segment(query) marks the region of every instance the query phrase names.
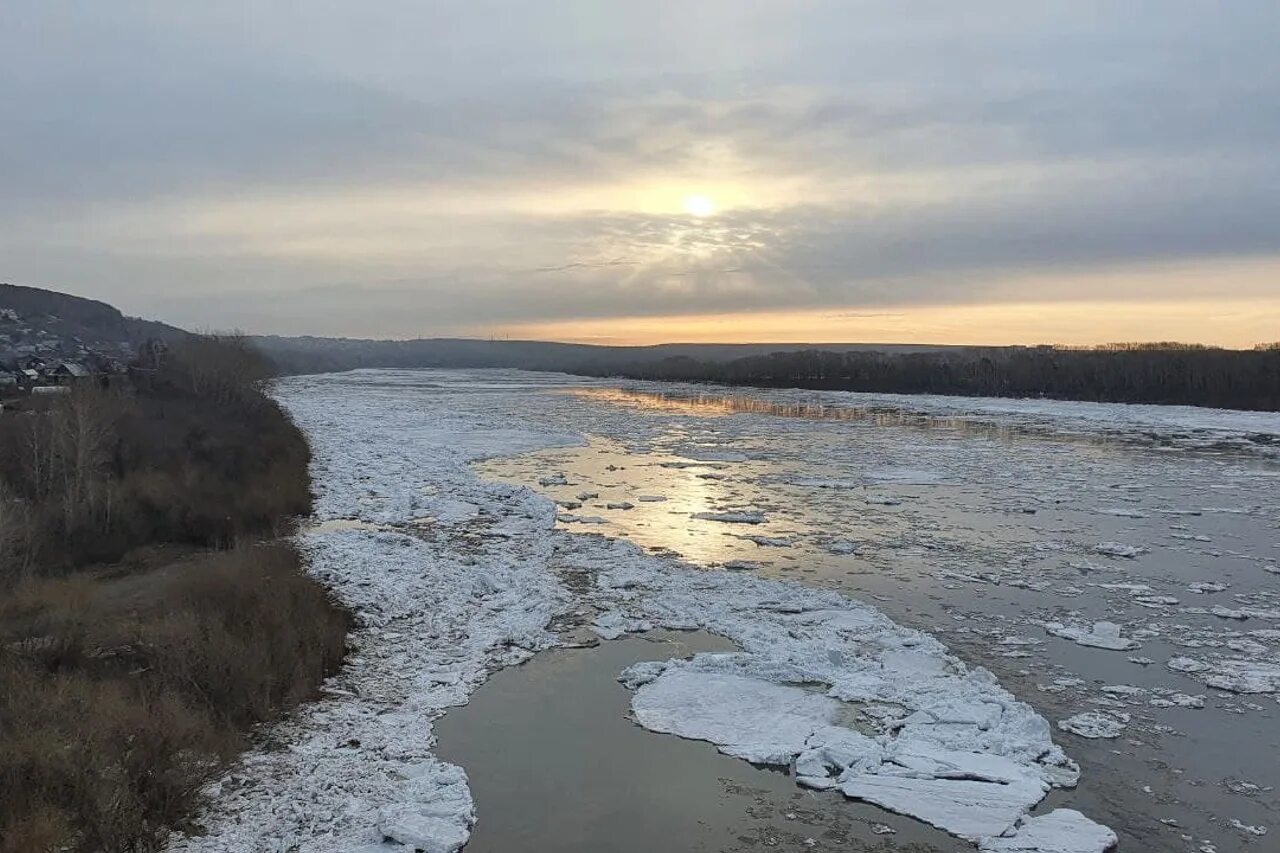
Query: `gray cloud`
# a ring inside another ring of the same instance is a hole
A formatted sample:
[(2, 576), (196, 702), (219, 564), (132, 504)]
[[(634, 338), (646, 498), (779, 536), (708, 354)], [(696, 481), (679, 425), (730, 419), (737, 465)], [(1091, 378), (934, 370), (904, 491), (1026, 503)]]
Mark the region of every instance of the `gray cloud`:
[[(0, 11), (0, 258), (0, 278), (72, 290), (192, 324), (270, 331), (405, 335), (532, 320), (830, 306), (854, 311), (897, 305), (1071, 298), (1065, 289), (1019, 288), (1017, 276), (1280, 254), (1280, 171), (1273, 144), (1280, 135), (1280, 10), (1267, 2), (1110, 4), (989, 2), (977, 8), (937, 2), (905, 12), (896, 4), (673, 4), (526, 3), (322, 5), (301, 14), (282, 5), (221, 4), (205, 9), (139, 2), (77, 6), (15, 0)], [(686, 217), (627, 209), (616, 188), (634, 180), (714, 178), (727, 161), (733, 181), (766, 189), (694, 228)], [(470, 199), (546, 196), (593, 187), (616, 187), (579, 211), (459, 210)], [(202, 213), (230, 200), (263, 219), (214, 229)], [(1177, 285), (1189, 293), (1115, 293), (1143, 300), (1219, 293), (1209, 280)], [(395, 198), (363, 214), (363, 200), (412, 189), (416, 202), (400, 216)], [(785, 201), (767, 197), (772, 184), (807, 188)]]

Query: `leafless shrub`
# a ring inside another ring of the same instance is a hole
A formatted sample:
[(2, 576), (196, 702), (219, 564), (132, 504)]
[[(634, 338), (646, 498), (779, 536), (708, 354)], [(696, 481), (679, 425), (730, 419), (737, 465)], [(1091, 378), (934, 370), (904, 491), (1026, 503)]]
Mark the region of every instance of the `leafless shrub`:
[(297, 554), (288, 546), (276, 545), (208, 555), (106, 582), (82, 577), (30, 580), (0, 602), (0, 743), (0, 853), (71, 849), (75, 851), (143, 851), (156, 849), (168, 829), (182, 824), (196, 807), (200, 790), (244, 744), (249, 727), (313, 695), (321, 680), (336, 669), (343, 655), (349, 618), (300, 567)]

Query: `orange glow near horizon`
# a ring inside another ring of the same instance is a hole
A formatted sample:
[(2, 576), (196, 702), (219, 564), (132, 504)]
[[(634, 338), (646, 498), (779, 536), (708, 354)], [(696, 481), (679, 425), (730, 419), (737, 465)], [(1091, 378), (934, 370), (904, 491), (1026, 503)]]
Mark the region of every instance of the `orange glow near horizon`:
[(907, 343), (985, 345), (1042, 344), (1089, 345), (1120, 341), (1176, 341), (1245, 348), (1280, 338), (1280, 296), (1273, 299), (1227, 300), (1189, 300), (1173, 302), (1085, 301), (1062, 303), (1012, 303), (951, 306), (902, 306), (864, 311), (834, 309), (590, 319), (510, 325), (497, 333), (510, 338), (616, 345), (647, 345), (661, 343)]
[[(962, 304), (880, 303), (875, 305), (790, 308), (534, 321), (468, 332), (512, 338), (620, 345), (647, 345), (661, 343), (876, 343), (982, 345), (1021, 345), (1054, 344), (1083, 346), (1114, 342), (1175, 341), (1243, 349), (1280, 340), (1280, 257), (1261, 257), (1147, 265), (1076, 273), (1029, 274), (985, 283), (986, 299)], [(1023, 294), (1072, 294), (1066, 299), (1029, 298)]]

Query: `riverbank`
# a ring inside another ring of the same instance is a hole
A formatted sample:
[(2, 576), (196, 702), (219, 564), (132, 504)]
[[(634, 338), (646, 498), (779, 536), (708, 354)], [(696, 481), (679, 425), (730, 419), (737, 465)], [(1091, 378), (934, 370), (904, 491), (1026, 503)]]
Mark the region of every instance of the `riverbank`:
[(310, 505), (305, 438), (260, 387), (261, 373), (234, 340), (193, 339), (119, 388), (81, 388), (41, 405), (0, 415), (0, 589), (0, 730), (0, 851), (144, 851), (157, 849), (173, 828), (198, 829), (190, 820), (202, 802), (201, 789), (250, 744), (254, 728), (313, 696), (342, 660), (350, 618), (308, 574), (291, 539), (279, 538)]

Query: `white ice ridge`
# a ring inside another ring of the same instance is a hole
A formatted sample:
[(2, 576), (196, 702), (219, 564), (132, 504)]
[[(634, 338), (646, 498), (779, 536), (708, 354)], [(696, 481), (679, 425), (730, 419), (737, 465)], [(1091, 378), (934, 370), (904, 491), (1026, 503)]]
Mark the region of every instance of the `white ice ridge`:
[[(1077, 813), (1061, 809), (1034, 818), (1028, 813), (1051, 787), (1072, 787), (1079, 770), (1052, 741), (1047, 721), (1003, 690), (986, 670), (967, 668), (932, 637), (897, 626), (877, 610), (829, 591), (732, 573), (696, 570), (620, 541), (554, 529), (555, 506), (524, 488), (481, 482), (465, 463), (478, 458), (580, 441), (577, 436), (512, 429), (522, 418), (467, 409), (467, 387), (441, 372), (365, 371), (353, 374), (293, 378), (282, 383), (277, 393), (310, 438), (319, 519), (354, 518), (395, 529), (342, 529), (303, 538), (311, 569), (354, 611), (358, 621), (353, 656), (322, 699), (272, 731), (282, 749), (252, 753), (212, 790), (203, 836), (173, 839), (172, 851), (422, 851), (452, 853), (465, 844), (475, 817), (464, 771), (435, 757), (432, 723), (449, 707), (464, 703), (489, 674), (557, 643), (548, 626), (554, 617), (594, 613), (594, 630), (608, 637), (658, 626), (674, 629), (704, 628), (735, 641), (741, 652), (637, 666), (628, 671), (636, 719), (652, 729), (706, 739), (745, 759), (794, 766), (801, 780), (926, 820), (992, 850), (1086, 853), (1103, 850), (1115, 836)], [(577, 575), (570, 588), (558, 579)]]
[[(630, 610), (661, 626), (702, 628), (736, 641), (742, 652), (698, 655), (690, 660), (635, 664), (622, 675), (623, 683), (636, 690), (632, 704), (635, 720), (651, 730), (714, 742), (724, 753), (757, 763), (792, 766), (800, 784), (842, 793), (930, 823), (959, 837), (984, 844), (1011, 843), (1036, 823), (1021, 823), (1052, 787), (1074, 787), (1079, 769), (1054, 743), (1046, 720), (1002, 689), (987, 670), (967, 667), (930, 636), (898, 626), (876, 610), (835, 593), (789, 583), (725, 573), (689, 572), (642, 554), (623, 542), (592, 543), (590, 559), (599, 568), (598, 583), (604, 596), (623, 598)], [(1108, 840), (1106, 844), (1071, 848), (994, 846), (990, 849), (1102, 851), (1115, 840), (1109, 830), (1090, 823), (1097, 830), (1080, 837)]]

